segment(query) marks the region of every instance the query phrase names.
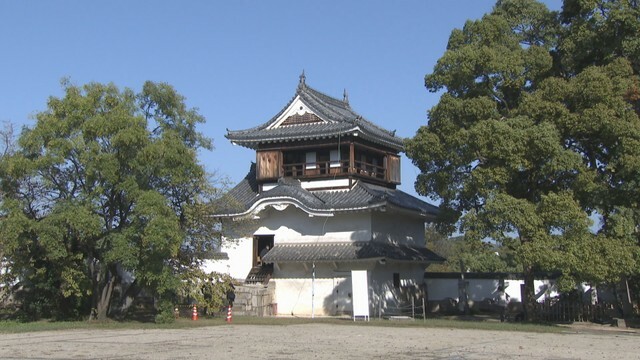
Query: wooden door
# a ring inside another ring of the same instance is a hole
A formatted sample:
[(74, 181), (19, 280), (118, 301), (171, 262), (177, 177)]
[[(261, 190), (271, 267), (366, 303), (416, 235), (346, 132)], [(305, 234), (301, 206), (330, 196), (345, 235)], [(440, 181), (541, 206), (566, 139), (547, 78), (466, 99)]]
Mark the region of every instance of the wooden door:
[(280, 172), (281, 164), (281, 155), (280, 151), (260, 151), (256, 153), (256, 164), (257, 180), (270, 180), (277, 179), (281, 176)]

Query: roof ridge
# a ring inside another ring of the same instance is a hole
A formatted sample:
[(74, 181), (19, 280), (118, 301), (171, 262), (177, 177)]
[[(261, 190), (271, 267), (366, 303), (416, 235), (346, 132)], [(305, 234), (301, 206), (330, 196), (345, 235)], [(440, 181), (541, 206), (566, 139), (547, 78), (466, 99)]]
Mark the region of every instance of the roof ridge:
[[(369, 188), (370, 184), (358, 180), (354, 186), (354, 188), (357, 186), (362, 187), (365, 192), (366, 192), (373, 197), (379, 197), (379, 195), (374, 193), (373, 190), (374, 189)], [(386, 200), (386, 192), (385, 194), (382, 198)]]
[[(317, 196), (313, 192), (308, 190), (301, 186), (300, 180), (291, 178), (292, 179), (286, 178), (280, 178), (277, 185), (274, 189), (281, 187), (287, 187), (295, 189), (313, 197), (313, 198), (317, 200), (323, 205), (327, 205), (327, 202)], [(320, 209), (315, 209), (318, 210)]]
[(361, 115), (354, 112), (351, 108), (349, 103), (329, 95), (310, 86), (305, 83), (304, 87), (298, 89), (298, 91), (310, 90), (310, 93), (314, 95), (318, 95), (335, 104), (339, 105), (345, 109), (350, 111), (358, 116), (352, 120), (356, 121), (363, 121), (367, 123), (367, 124), (392, 136), (395, 136), (395, 130), (391, 131), (379, 126), (367, 119)]
[[(319, 101), (324, 101), (330, 105), (338, 107), (348, 112), (354, 117), (341, 122), (348, 122), (357, 126), (361, 123), (366, 126), (368, 126), (385, 134), (393, 138), (398, 138), (400, 142), (404, 142), (404, 138), (396, 136), (396, 130), (388, 130), (372, 122), (356, 112), (352, 109), (349, 103), (329, 95), (305, 84), (305, 86), (298, 89), (298, 92), (309, 91), (305, 93), (310, 96), (317, 96)], [(324, 107), (329, 111), (339, 116), (340, 114), (336, 111), (328, 107)]]
[(346, 114), (341, 114), (341, 111), (348, 113), (350, 118), (345, 119), (351, 124), (356, 117), (362, 117), (352, 110), (349, 105), (338, 99), (334, 98), (308, 86), (298, 90), (298, 94), (305, 100), (326, 105), (321, 108), (314, 106), (309, 106), (315, 110), (315, 111), (325, 115), (335, 122), (346, 122), (339, 119)]
[(336, 105), (341, 105), (339, 106), (351, 109), (349, 103), (329, 95), (325, 93), (307, 85), (305, 87), (301, 89), (301, 91), (308, 90), (310, 90), (310, 93), (319, 97), (322, 97), (326, 99), (324, 100), (328, 100)]
[(377, 129), (386, 133), (391, 136), (401, 138), (398, 136), (396, 136), (396, 130), (391, 131), (384, 128), (380, 126), (361, 116), (359, 116), (358, 121), (362, 121), (367, 123), (367, 125), (371, 126)]

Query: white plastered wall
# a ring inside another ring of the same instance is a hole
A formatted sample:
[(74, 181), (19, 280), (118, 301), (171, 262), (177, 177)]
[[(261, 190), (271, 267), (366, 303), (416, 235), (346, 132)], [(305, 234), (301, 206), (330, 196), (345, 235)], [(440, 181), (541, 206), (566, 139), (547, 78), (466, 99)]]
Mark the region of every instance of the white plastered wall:
[[(349, 302), (344, 300), (349, 298), (350, 286), (350, 273), (342, 270), (349, 267), (342, 266), (338, 267), (330, 263), (316, 263), (315, 271), (316, 275), (314, 281), (312, 277), (313, 263), (286, 263), (277, 267), (272, 280), (275, 284), (275, 299), (279, 315), (298, 316), (331, 316), (336, 314), (336, 303), (340, 306), (339, 313), (349, 312), (351, 308)], [(336, 295), (336, 288), (341, 292)]]
[[(371, 317), (375, 315), (380, 307), (374, 299), (383, 299), (381, 306), (397, 306), (398, 290), (393, 288), (393, 273), (399, 273), (402, 286), (422, 283), (424, 267), (414, 264), (391, 263), (381, 264), (375, 260), (371, 262), (333, 263), (316, 264), (316, 279), (312, 287), (311, 276), (312, 264), (308, 262), (306, 268), (300, 263), (287, 263), (276, 266), (274, 275), (271, 281), (275, 283), (275, 300), (280, 315), (321, 316), (349, 313), (350, 271), (354, 269), (359, 270), (368, 270), (371, 309)], [(364, 241), (375, 240), (403, 243), (424, 244), (424, 228), (422, 219), (373, 211), (341, 213), (331, 217), (313, 217), (292, 205), (280, 210), (268, 207), (259, 214), (255, 231), (248, 231), (253, 235), (274, 235), (274, 244), (283, 243), (299, 243)], [(234, 242), (225, 242), (221, 251), (228, 253), (229, 260), (220, 260), (208, 262), (205, 267), (205, 271), (216, 271), (229, 274), (236, 279), (244, 279), (252, 267), (253, 261), (253, 237), (244, 237)], [(312, 310), (312, 289), (315, 294)]]
[[(418, 288), (423, 284), (424, 274), (424, 266), (419, 264), (388, 261), (383, 264), (378, 262), (370, 275), (370, 285), (372, 292), (370, 299), (371, 305), (371, 316), (376, 317), (380, 315), (398, 313), (401, 308), (408, 305), (403, 303), (403, 299), (402, 292), (411, 287)], [(396, 288), (393, 282), (393, 274), (398, 272), (400, 280), (400, 288)]]
[(221, 252), (227, 253), (229, 259), (223, 260), (207, 260), (203, 265), (203, 269), (205, 272), (209, 272), (213, 271), (230, 275), (233, 279), (243, 280), (245, 279), (253, 264), (253, 238), (248, 238), (244, 237), (231, 242), (223, 241)]
[(313, 217), (301, 210), (291, 205), (281, 211), (269, 208), (260, 213), (260, 226), (254, 234), (259, 235), (275, 235), (275, 244), (282, 243), (302, 243), (356, 241), (367, 241), (371, 239), (371, 212), (351, 213), (328, 217)]
[(412, 216), (395, 214), (391, 214), (384, 212), (372, 212), (372, 234), (375, 241), (398, 243), (416, 246), (425, 246), (424, 229), (424, 219)]
[(293, 263), (281, 264), (276, 268), (275, 277), (270, 281), (275, 281), (275, 299), (279, 315), (298, 316), (332, 316), (352, 313), (351, 294), (351, 270), (368, 270), (368, 276), (370, 312), (370, 317), (377, 317), (380, 311), (384, 314), (397, 313), (400, 307), (404, 305), (400, 300), (402, 290), (394, 287), (393, 280), (393, 273), (400, 273), (401, 288), (419, 287), (423, 280), (424, 269), (420, 264), (394, 263), (381, 264), (376, 261), (345, 263), (316, 263), (316, 279), (312, 281), (312, 264)]

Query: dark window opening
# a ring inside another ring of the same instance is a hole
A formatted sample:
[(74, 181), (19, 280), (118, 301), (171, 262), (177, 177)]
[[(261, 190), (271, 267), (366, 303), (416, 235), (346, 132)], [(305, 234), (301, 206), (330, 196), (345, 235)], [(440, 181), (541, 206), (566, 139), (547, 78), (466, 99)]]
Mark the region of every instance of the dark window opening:
[(381, 179), (384, 179), (385, 171), (385, 158), (384, 154), (377, 153), (366, 151), (360, 150), (356, 150), (355, 157), (355, 166), (357, 173), (362, 175), (369, 176)]
[(399, 289), (400, 287), (400, 274), (398, 273), (393, 273), (393, 284), (395, 288)]
[(267, 252), (273, 248), (274, 244), (274, 235), (255, 235), (254, 238), (254, 245), (253, 266), (263, 265), (262, 256), (264, 256)]

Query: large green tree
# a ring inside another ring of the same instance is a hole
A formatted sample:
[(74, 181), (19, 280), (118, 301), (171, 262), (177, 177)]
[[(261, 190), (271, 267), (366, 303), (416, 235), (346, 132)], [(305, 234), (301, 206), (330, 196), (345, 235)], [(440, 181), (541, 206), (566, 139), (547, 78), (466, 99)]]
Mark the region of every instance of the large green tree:
[(187, 108), (183, 97), (168, 84), (147, 82), (139, 93), (114, 86), (95, 83), (79, 86), (63, 82), (64, 97), (50, 97), (47, 110), (36, 115), (37, 122), (33, 128), (25, 128), (19, 137), (17, 152), (3, 158), (0, 166), (3, 201), (0, 240), (5, 258), (11, 265), (11, 274), (19, 281), (23, 312), (30, 317), (74, 318), (91, 314), (101, 320), (109, 316), (111, 308), (125, 304), (125, 298), (140, 290), (159, 300), (165, 317), (171, 312), (170, 304), (185, 273), (197, 269), (203, 259), (213, 251), (219, 238), (215, 224), (207, 216), (213, 191), (208, 176), (197, 158), (199, 149), (211, 149), (211, 142), (195, 129), (204, 119), (196, 110)]
[[(15, 146), (15, 142), (13, 129), (13, 125), (9, 122), (3, 122), (2, 127), (0, 130), (0, 163), (7, 157), (14, 153)], [(0, 302), (5, 302), (6, 297), (10, 295), (7, 284), (11, 284), (13, 280), (10, 273), (7, 270), (8, 263), (4, 253), (4, 247), (1, 241), (0, 242)], [(4, 193), (0, 187), (0, 204), (4, 203)], [(3, 215), (0, 212), (0, 223)]]
[[(416, 191), (442, 201), (441, 227), (451, 232), (456, 224), (473, 241), (490, 238), (513, 250), (525, 274), (525, 308), (532, 317), (534, 271), (559, 271), (561, 288), (569, 288), (579, 281), (612, 281), (638, 270), (638, 180), (640, 176), (640, 122), (637, 111), (638, 70), (636, 57), (639, 32), (636, 1), (566, 1), (562, 13), (549, 11), (545, 5), (532, 0), (504, 0), (497, 3), (493, 11), (477, 21), (468, 21), (463, 28), (452, 31), (446, 51), (424, 82), (429, 91), (443, 91), (440, 102), (429, 111), (429, 120), (407, 144), (407, 154), (421, 171), (416, 181)], [(602, 222), (594, 234), (592, 219), (598, 213)], [(593, 45), (596, 38), (610, 47), (594, 50)]]
[(488, 272), (517, 273), (522, 271), (516, 262), (511, 251), (508, 247), (493, 243), (476, 239), (467, 239), (463, 236), (448, 237), (437, 231), (435, 225), (429, 225), (426, 229), (425, 234), (427, 247), (447, 259), (444, 263), (430, 265), (426, 270), (430, 272), (457, 272), (461, 271), (480, 272)]

